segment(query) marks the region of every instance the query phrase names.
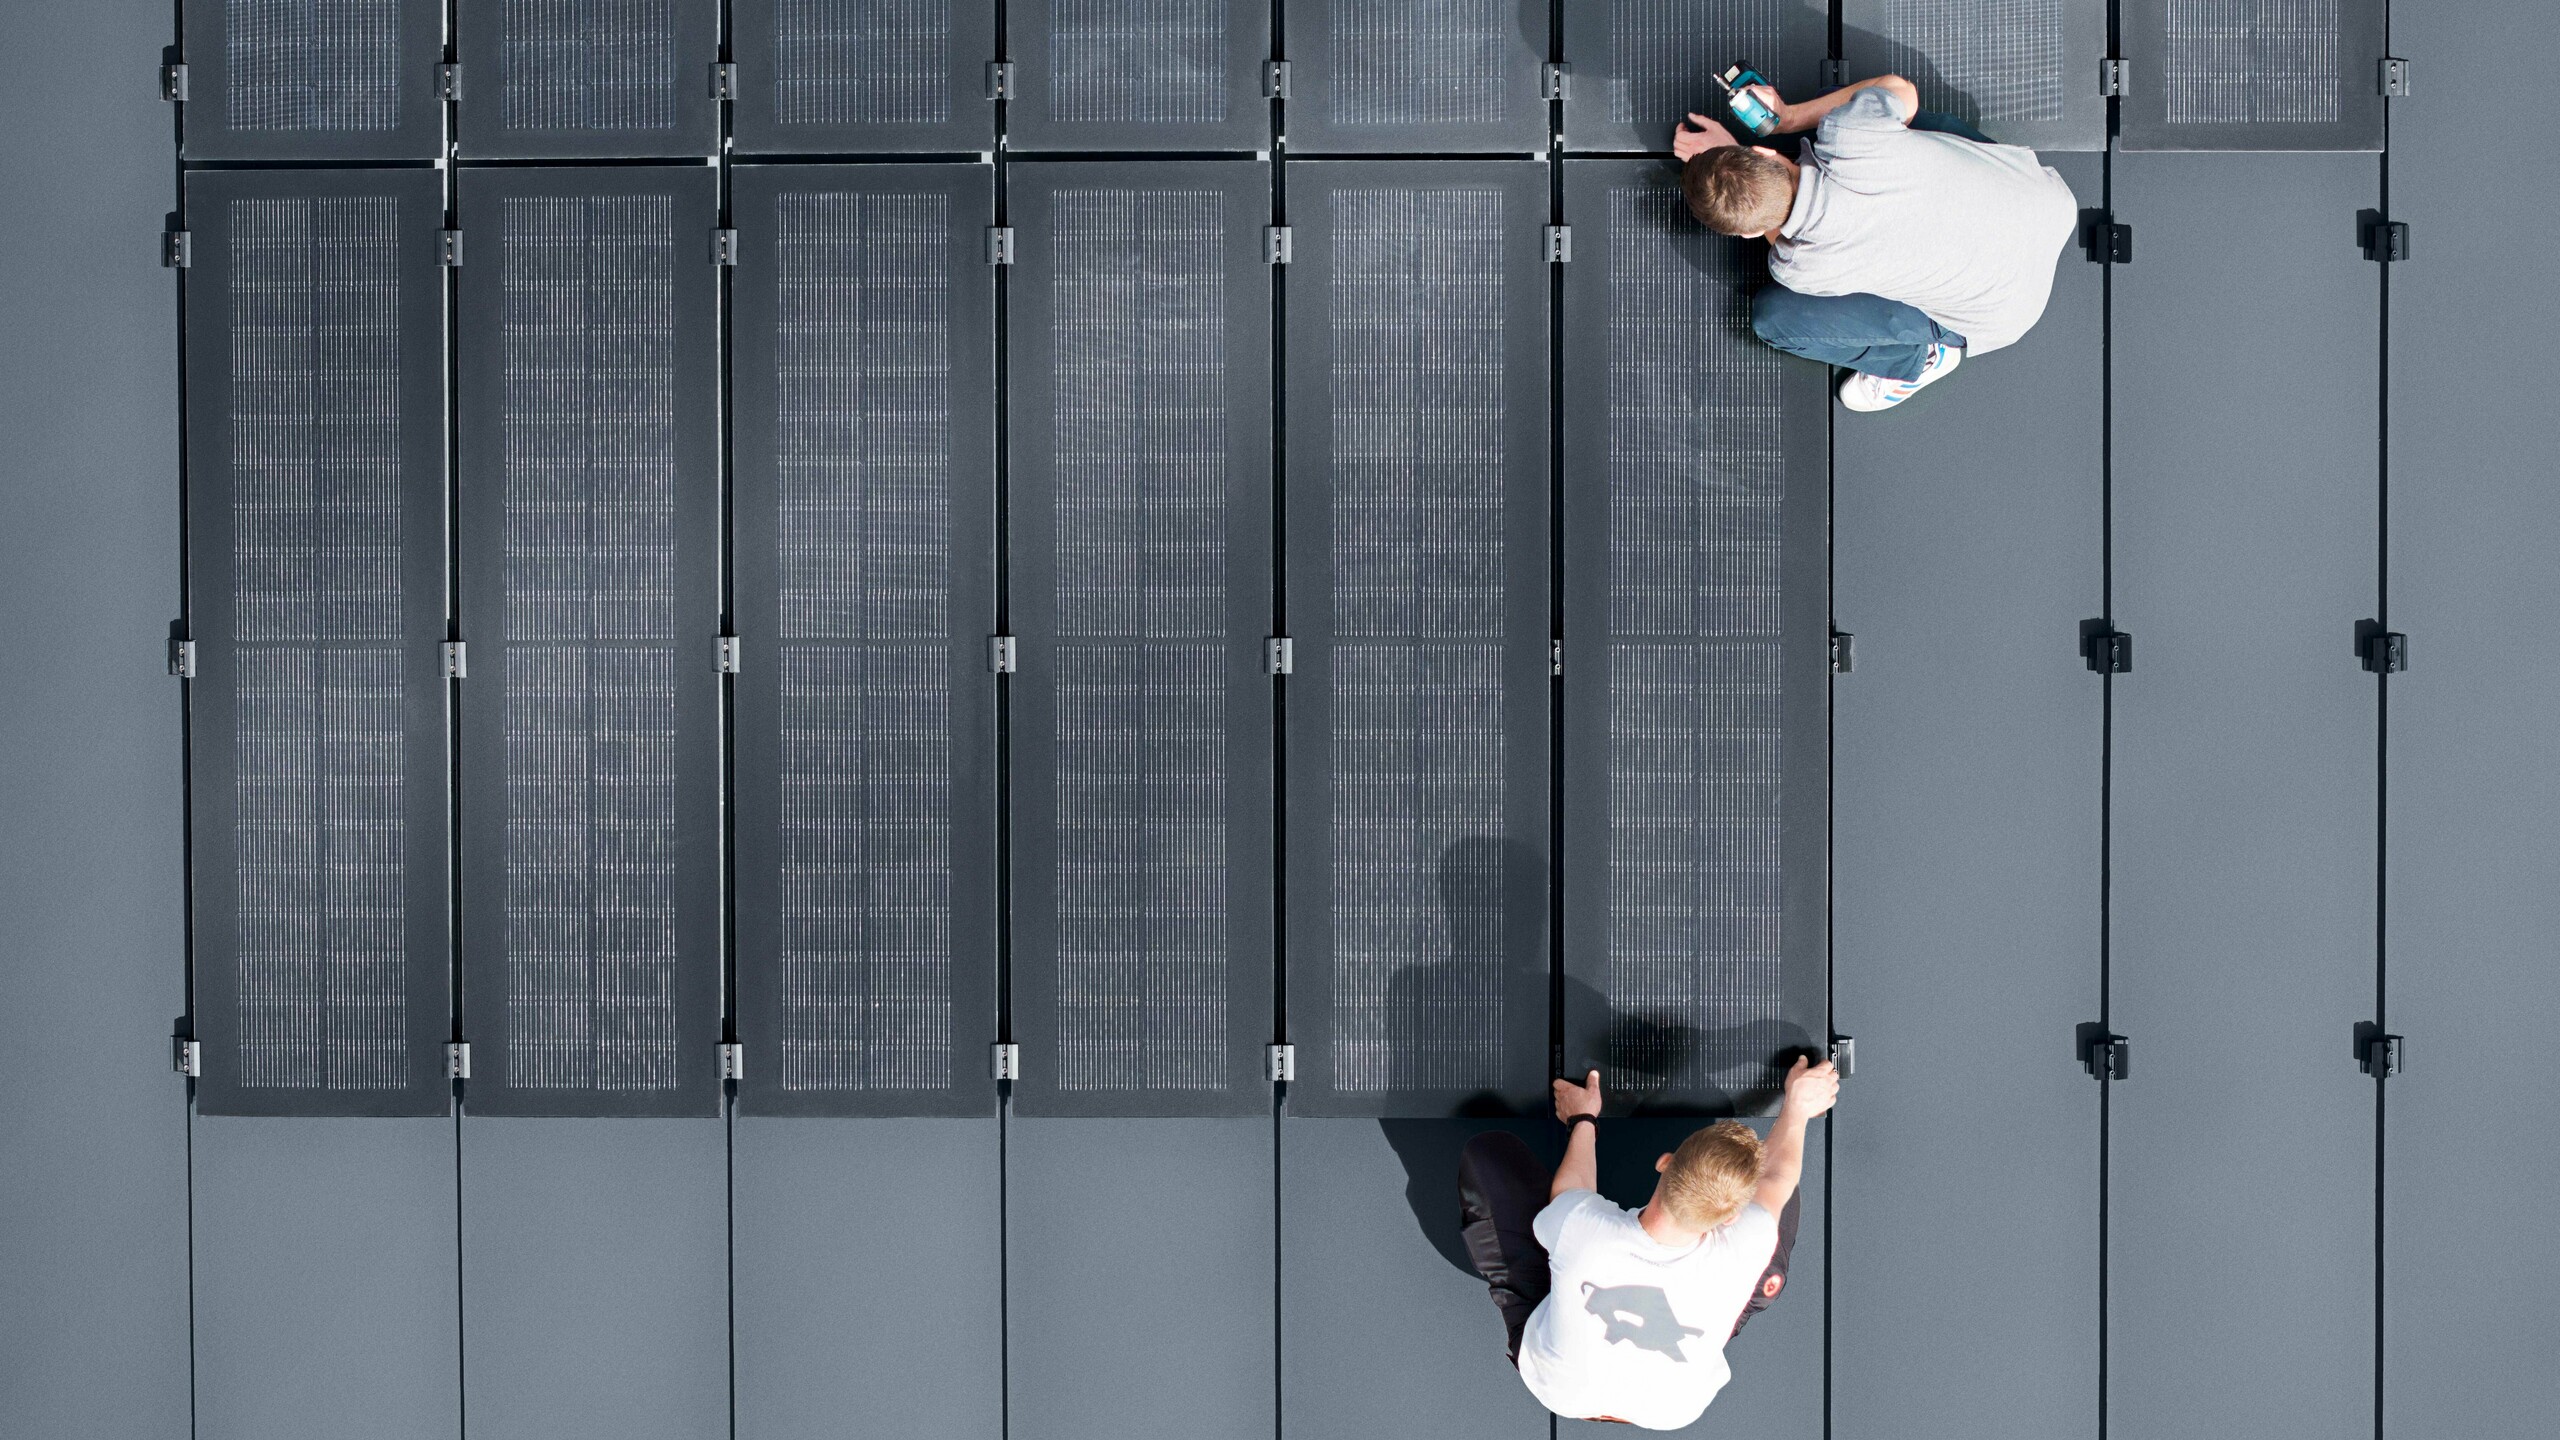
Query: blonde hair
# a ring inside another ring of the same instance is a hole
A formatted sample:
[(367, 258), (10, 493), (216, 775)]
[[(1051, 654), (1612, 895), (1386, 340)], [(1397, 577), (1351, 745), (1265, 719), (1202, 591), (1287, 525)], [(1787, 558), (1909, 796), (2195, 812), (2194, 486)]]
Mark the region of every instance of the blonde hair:
[(1683, 1140), (1660, 1175), (1659, 1192), (1667, 1213), (1682, 1225), (1711, 1231), (1732, 1220), (1751, 1200), (1761, 1177), (1762, 1147), (1760, 1137), (1746, 1125), (1728, 1119), (1696, 1131)]
[(1708, 229), (1731, 236), (1757, 236), (1785, 224), (1793, 204), (1793, 186), (1784, 160), (1741, 145), (1726, 145), (1696, 155), (1685, 163), (1682, 179), (1683, 193), (1693, 216)]

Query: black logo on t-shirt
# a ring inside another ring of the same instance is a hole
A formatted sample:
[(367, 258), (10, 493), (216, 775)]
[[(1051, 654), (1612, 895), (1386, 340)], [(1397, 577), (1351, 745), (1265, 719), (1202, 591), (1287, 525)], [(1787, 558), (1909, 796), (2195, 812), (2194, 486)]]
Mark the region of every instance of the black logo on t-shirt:
[(1681, 1325), (1662, 1288), (1646, 1286), (1621, 1286), (1599, 1287), (1583, 1282), (1587, 1310), (1605, 1321), (1604, 1339), (1611, 1343), (1625, 1342), (1685, 1363), (1680, 1347), (1685, 1338), (1705, 1335), (1705, 1331)]

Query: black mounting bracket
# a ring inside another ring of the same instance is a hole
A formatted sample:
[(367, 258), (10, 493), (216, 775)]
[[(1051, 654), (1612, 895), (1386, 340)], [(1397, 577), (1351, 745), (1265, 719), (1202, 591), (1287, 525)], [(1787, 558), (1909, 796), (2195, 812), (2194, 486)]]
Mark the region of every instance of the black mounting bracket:
[(2379, 1025), (2372, 1022), (2358, 1022), (2354, 1028), (2353, 1042), (2359, 1070), (2380, 1079), (2400, 1074), (2403, 1064), (2403, 1036), (2383, 1031)]
[(1852, 673), (1854, 661), (1854, 635), (1848, 632), (1842, 632), (1835, 629), (1831, 633), (1829, 647), (1829, 662), (1831, 671), (1836, 674)]
[(2127, 264), (2133, 260), (2132, 229), (2129, 223), (2115, 222), (2111, 211), (2103, 209), (2085, 209), (2080, 212), (2083, 247), (2090, 262), (2105, 264)]
[(2099, 674), (2128, 673), (2133, 669), (2131, 633), (2117, 630), (2105, 619), (2095, 619), (2082, 622), (2080, 633), (2080, 652), (2088, 669)]
[(2385, 629), (2380, 621), (2365, 620), (2357, 622), (2355, 629), (2356, 654), (2363, 669), (2371, 673), (2384, 674), (2401, 673), (2409, 668), (2408, 637), (2403, 633)]
[(2077, 1026), (2075, 1040), (2079, 1062), (2094, 1078), (2121, 1080), (2130, 1079), (2129, 1037), (2109, 1031), (2096, 1022), (2087, 1022)]

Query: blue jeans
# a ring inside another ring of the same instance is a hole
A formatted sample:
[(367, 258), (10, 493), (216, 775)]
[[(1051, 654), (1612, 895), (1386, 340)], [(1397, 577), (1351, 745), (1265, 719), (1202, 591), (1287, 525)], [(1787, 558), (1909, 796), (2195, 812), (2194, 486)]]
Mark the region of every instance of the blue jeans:
[[(1752, 301), (1753, 327), (1758, 338), (1776, 349), (1844, 368), (1897, 380), (1918, 380), (1933, 343), (1965, 347), (1965, 338), (1939, 325), (1915, 307), (1870, 294), (1815, 296), (1801, 294), (1774, 284), (1759, 290)], [(1941, 113), (1921, 111), (1912, 120), (1912, 128), (1950, 133), (1981, 143), (1996, 143), (1966, 122)]]

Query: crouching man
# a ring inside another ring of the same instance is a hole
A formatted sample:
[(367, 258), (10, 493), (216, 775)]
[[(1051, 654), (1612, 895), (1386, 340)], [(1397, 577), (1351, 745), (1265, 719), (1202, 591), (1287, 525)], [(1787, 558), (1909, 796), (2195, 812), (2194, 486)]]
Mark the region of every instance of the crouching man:
[(1631, 1212), (1597, 1194), (1596, 1134), (1602, 1105), (1597, 1070), (1582, 1084), (1554, 1081), (1555, 1113), (1569, 1129), (1565, 1160), (1550, 1178), (1516, 1135), (1482, 1134), (1468, 1144), (1460, 1166), (1462, 1221), (1469, 1253), (1504, 1318), (1514, 1365), (1532, 1394), (1556, 1414), (1672, 1430), (1694, 1423), (1731, 1376), (1722, 1352), (1726, 1341), (1782, 1291), (1801, 1209), (1798, 1194), (1808, 1121), (1832, 1108), (1839, 1090), (1836, 1068), (1797, 1060), (1787, 1078), (1781, 1108), (1765, 1145), (1749, 1127), (1727, 1120), (1698, 1130), (1654, 1164), (1660, 1178), (1647, 1205)]
[(1709, 230), (1770, 241), (1769, 272), (1778, 283), (1754, 297), (1753, 328), (1772, 347), (1854, 371), (1839, 388), (1844, 406), (1857, 411), (1887, 410), (1952, 371), (1963, 358), (2015, 343), (2038, 321), (2048, 300), (2057, 258), (2078, 227), (2077, 203), (2067, 183), (2027, 148), (1997, 144), (1957, 119), (1920, 111), (1915, 86), (1889, 74), (1793, 105), (1763, 85), (1751, 89), (1778, 114), (1780, 133), (1813, 132), (1795, 160), (1764, 146), (1742, 146), (1722, 124), (1693, 113), (1674, 139), (1690, 211)]

